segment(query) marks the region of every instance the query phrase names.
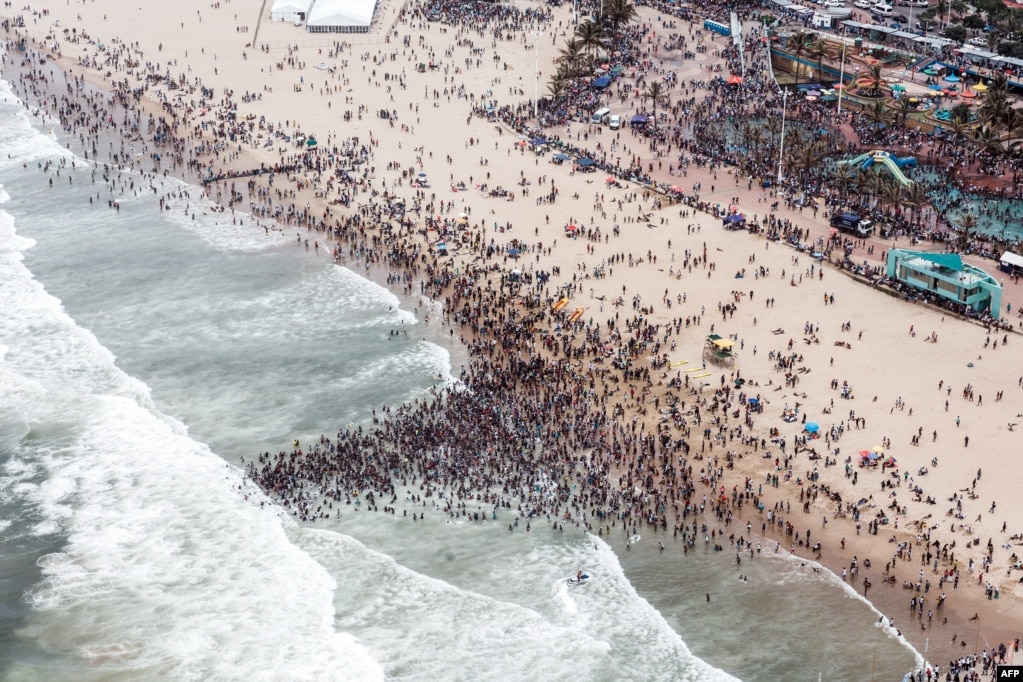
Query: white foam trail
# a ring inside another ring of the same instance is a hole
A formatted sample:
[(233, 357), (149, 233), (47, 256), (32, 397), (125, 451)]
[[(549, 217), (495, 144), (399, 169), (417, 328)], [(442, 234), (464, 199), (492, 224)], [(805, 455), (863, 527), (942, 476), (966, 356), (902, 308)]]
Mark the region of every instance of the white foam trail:
[(31, 591), (29, 624), (18, 634), (82, 663), (85, 677), (103, 678), (122, 671), (133, 676), (190, 679), (246, 678), (255, 680), (382, 679), (382, 671), (352, 636), (335, 631), (333, 601), (336, 584), (323, 568), (288, 541), (295, 524), (278, 516), (257, 490), (248, 488), (240, 473), (188, 436), (181, 424), (153, 410), (147, 387), (117, 370), (112, 355), (71, 319), (23, 265), (20, 249), (30, 245), (16, 236), (10, 216), (0, 211), (0, 347), (0, 412), (15, 431), (29, 427), (33, 438), (18, 441), (3, 465), (0, 489), (5, 497), (28, 505), (39, 512), (34, 534), (64, 537), (66, 547), (39, 560), (44, 580)]
[[(879, 619), (874, 625), (883, 631), (887, 636), (901, 644), (913, 653), (917, 669), (921, 669), (925, 662), (923, 657), (904, 637), (897, 629), (888, 624), (889, 617), (877, 609), (873, 603), (860, 593), (848, 582), (842, 579), (822, 564), (810, 559), (806, 559), (783, 552), (773, 553), (764, 553), (762, 557), (782, 563), (786, 569), (775, 573), (776, 580), (780, 583), (811, 580), (825, 582), (840, 587), (849, 598), (859, 601), (867, 606)], [(804, 564), (820, 570), (814, 571), (799, 570)]]

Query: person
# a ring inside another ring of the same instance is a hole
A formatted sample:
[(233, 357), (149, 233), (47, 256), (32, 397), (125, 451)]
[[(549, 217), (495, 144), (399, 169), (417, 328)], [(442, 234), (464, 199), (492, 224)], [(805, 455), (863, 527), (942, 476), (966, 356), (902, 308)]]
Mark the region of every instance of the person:
[(581, 570), (578, 570), (576, 578), (577, 582), (581, 582), (583, 578), (583, 574)]

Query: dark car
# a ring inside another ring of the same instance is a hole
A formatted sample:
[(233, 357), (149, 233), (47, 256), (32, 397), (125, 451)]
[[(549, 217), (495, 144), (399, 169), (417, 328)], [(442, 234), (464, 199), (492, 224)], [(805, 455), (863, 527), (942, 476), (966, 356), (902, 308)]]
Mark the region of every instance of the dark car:
[(900, 14), (896, 14), (891, 18), (896, 22), (903, 24), (907, 24), (908, 20), (906, 16)]

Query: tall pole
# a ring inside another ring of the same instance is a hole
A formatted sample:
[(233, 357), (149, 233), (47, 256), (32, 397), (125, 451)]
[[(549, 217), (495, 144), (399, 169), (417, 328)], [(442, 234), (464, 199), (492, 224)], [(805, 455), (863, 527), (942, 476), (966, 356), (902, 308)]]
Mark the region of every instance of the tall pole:
[(778, 170), (777, 181), (780, 186), (783, 178), (783, 156), (785, 133), (787, 95), (789, 91), (783, 90), (783, 114), (780, 140)]
[(843, 24), (842, 48), (841, 59), (839, 89), (837, 108), (837, 114), (840, 119), (841, 113), (842, 95), (845, 88), (844, 81), (844, 67), (846, 47), (847, 47), (845, 40), (846, 36), (846, 28)]

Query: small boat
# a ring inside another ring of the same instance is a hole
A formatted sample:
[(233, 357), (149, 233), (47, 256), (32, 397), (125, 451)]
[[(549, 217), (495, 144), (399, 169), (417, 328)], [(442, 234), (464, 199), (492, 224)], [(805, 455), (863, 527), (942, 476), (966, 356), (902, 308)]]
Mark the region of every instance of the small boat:
[(591, 580), (591, 576), (586, 573), (581, 573), (576, 577), (567, 579), (567, 584), (570, 586), (579, 586), (587, 584)]

